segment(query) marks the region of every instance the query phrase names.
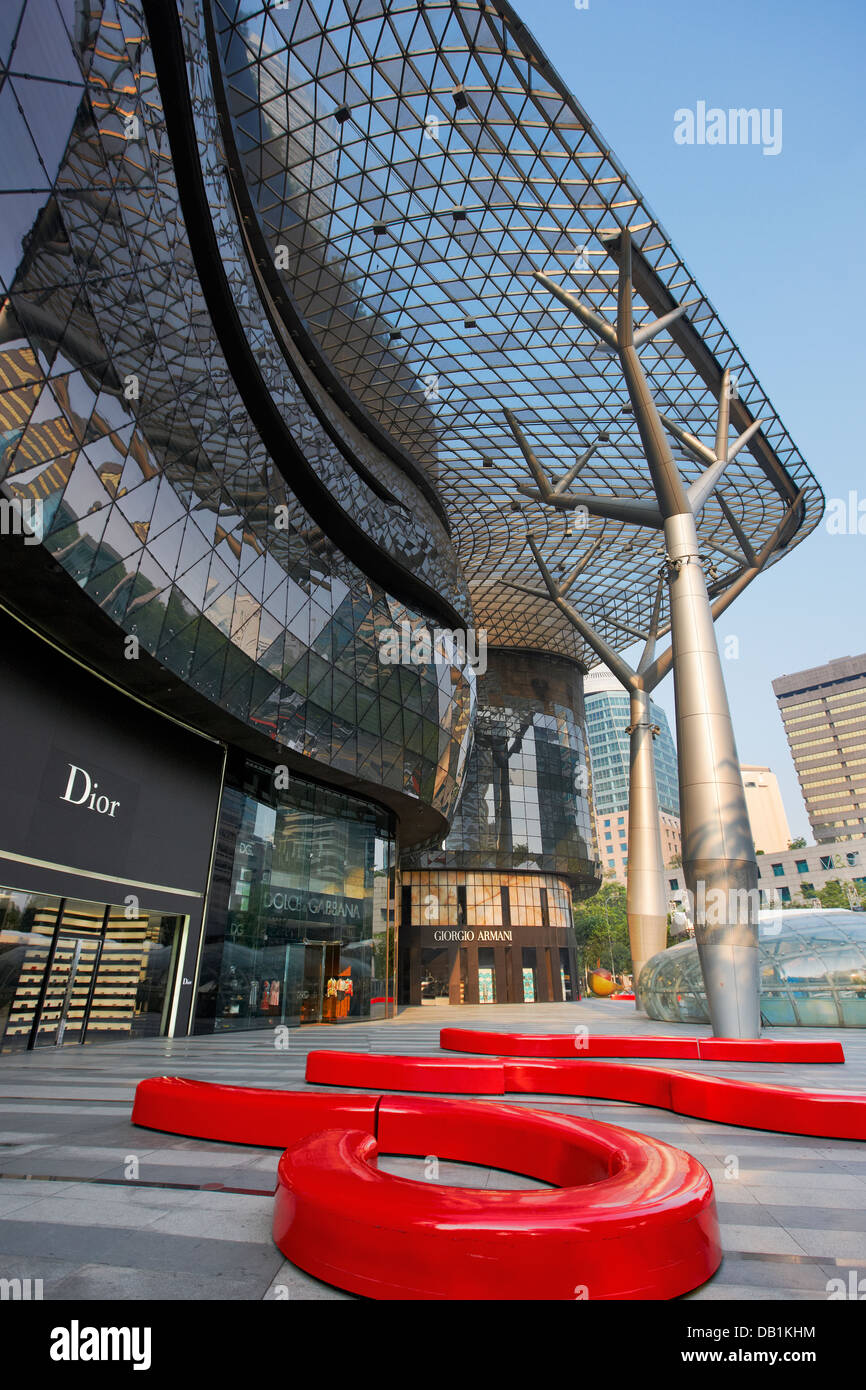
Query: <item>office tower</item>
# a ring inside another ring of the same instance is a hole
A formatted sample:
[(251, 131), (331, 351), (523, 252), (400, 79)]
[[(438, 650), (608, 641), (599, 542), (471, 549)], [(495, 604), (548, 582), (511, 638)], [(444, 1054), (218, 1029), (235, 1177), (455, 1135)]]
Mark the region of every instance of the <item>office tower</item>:
[(861, 837), (866, 833), (866, 654), (842, 658), (776, 679), (773, 685), (815, 839), (818, 844)]

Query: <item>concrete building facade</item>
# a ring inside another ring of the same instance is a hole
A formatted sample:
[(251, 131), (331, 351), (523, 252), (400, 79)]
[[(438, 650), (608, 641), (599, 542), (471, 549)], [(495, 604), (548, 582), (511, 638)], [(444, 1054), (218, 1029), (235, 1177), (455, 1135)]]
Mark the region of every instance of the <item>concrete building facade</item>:
[(774, 680), (773, 685), (815, 839), (819, 844), (858, 838), (866, 833), (866, 653), (842, 658)]
[(776, 776), (768, 766), (741, 764), (742, 773), (750, 824), (756, 851), (769, 852), (781, 846), (787, 846), (792, 838), (786, 812)]

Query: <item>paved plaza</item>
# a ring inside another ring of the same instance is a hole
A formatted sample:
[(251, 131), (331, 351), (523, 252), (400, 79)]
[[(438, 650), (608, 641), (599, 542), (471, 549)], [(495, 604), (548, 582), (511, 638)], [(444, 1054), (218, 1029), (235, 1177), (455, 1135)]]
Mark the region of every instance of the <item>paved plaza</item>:
[[(599, 1033), (708, 1034), (710, 1029), (653, 1023), (624, 1003), (588, 1000), (577, 1004), (409, 1008), (390, 1021), (293, 1030), (283, 1051), (269, 1032), (45, 1050), (0, 1058), (0, 1278), (42, 1279), (45, 1300), (343, 1299), (351, 1296), (310, 1278), (284, 1260), (270, 1236), (278, 1151), (174, 1137), (134, 1127), (129, 1120), (136, 1083), (145, 1077), (166, 1074), (234, 1084), (302, 1089), (306, 1053), (320, 1047), (437, 1056), (439, 1028), (449, 1026), (532, 1032), (567, 1032), (582, 1024)], [(825, 1300), (830, 1279), (866, 1278), (866, 1148), (857, 1142), (762, 1133), (625, 1103), (520, 1095), (507, 1101), (622, 1125), (686, 1149), (706, 1166), (715, 1183), (725, 1258), (714, 1279), (687, 1297), (697, 1300)], [(658, 1061), (657, 1065), (826, 1090), (866, 1092), (866, 1036), (857, 1031), (772, 1029), (771, 1038), (842, 1038), (846, 1066), (791, 1066)], [(441, 1183), (507, 1188), (541, 1185), (504, 1172), (442, 1162), (438, 1178)], [(424, 1160), (386, 1155), (380, 1162), (392, 1172), (421, 1178)]]

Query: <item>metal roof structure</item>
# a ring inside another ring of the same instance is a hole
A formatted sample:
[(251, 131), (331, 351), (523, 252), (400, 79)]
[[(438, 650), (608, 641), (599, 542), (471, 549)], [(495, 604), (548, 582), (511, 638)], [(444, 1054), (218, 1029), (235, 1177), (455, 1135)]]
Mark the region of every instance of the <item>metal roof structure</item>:
[[(621, 521), (591, 518), (578, 530), (571, 515), (545, 509), (516, 491), (528, 481), (525, 461), (503, 412), (510, 411), (550, 473), (561, 474), (595, 445), (579, 476), (582, 491), (652, 499), (649, 475), (619, 363), (533, 276), (540, 270), (609, 321), (616, 320), (617, 234), (629, 229), (634, 267), (636, 329), (683, 304), (686, 311), (640, 351), (658, 409), (682, 429), (712, 443), (722, 373), (732, 374), (731, 426), (738, 435), (759, 417), (764, 422), (706, 502), (698, 528), (712, 595), (722, 592), (745, 567), (742, 538), (758, 550), (802, 491), (772, 561), (810, 534), (821, 518), (823, 494), (740, 350), (637, 189), (510, 5), (498, 0), (270, 0), (209, 0), (215, 66), (220, 68), (227, 133), (241, 159), (261, 238), (311, 341), (366, 415), (423, 469), (442, 501), (472, 595), (476, 621), (493, 644), (544, 649), (588, 661), (588, 648), (549, 602), (508, 588), (503, 579), (537, 585), (539, 575), (525, 538), (533, 534), (553, 574), (565, 575), (599, 535), (603, 540), (568, 599), (607, 641), (622, 648), (647, 630), (663, 552), (661, 536)], [(673, 441), (688, 482), (702, 469)]]

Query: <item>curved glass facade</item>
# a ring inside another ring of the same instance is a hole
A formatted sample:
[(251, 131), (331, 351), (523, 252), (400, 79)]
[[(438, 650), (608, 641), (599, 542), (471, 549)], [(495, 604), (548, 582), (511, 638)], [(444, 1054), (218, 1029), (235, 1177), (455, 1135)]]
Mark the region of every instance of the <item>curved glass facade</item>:
[[(760, 914), (759, 947), (761, 982), (761, 1016), (764, 1024), (839, 1027), (866, 1027), (866, 914), (842, 909), (826, 909), (821, 911), (795, 910)], [(696, 944), (690, 940), (651, 957), (642, 970), (638, 988), (640, 1003), (651, 1018), (671, 1022), (710, 1022)]]
[[(4, 228), (0, 276), (7, 293), (0, 336), (0, 488), (38, 520), (42, 545), (91, 603), (117, 623), (119, 645), (128, 636), (204, 698), (320, 767), (393, 789), (448, 816), (456, 799), (470, 737), (474, 675), (469, 667), (435, 665), (388, 668), (377, 660), (380, 631), (426, 621), (376, 585), (332, 544), (288, 490), (247, 411), (222, 350), (191, 255), (140, 5), (92, 5), (71, 33), (53, 2), (26, 6), (4, 86), (4, 167), (0, 177), (0, 207)], [(429, 506), (404, 477), (400, 504), (388, 506), (354, 472), (307, 404), (265, 319), (252, 285), (220, 159), (206, 62), (194, 60), (197, 133), (207, 157), (203, 170), (221, 259), (244, 331), (290, 432), (340, 503), (403, 562), (465, 608), (465, 590), (449, 541)], [(189, 29), (189, 52), (202, 52), (197, 20)]]
[(402, 859), (406, 867), (545, 872), (570, 879), (575, 886), (595, 884), (597, 871), (591, 826), (588, 761), (583, 710), (582, 673), (576, 663), (542, 654), (489, 648), (487, 671), (479, 677), (475, 740), (466, 773), (462, 796), (449, 834), (441, 848), (411, 851)]

